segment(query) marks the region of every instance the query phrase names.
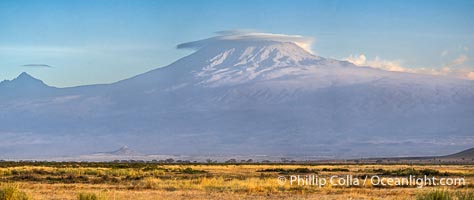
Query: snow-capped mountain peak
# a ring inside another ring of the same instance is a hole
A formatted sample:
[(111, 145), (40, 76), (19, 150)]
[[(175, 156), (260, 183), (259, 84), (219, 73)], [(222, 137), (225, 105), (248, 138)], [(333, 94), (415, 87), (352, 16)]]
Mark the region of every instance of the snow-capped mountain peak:
[[(287, 36), (267, 34), (252, 35), (225, 37), (211, 38), (194, 42), (185, 43), (177, 46), (180, 48), (191, 48), (197, 51), (165, 67), (157, 69), (139, 78), (132, 78), (132, 80), (146, 79), (150, 82), (159, 82), (160, 86), (168, 83), (177, 84), (169, 87), (173, 88), (177, 85), (198, 85), (208, 87), (228, 86), (242, 84), (260, 80), (268, 80), (277, 79), (286, 76), (305, 74), (309, 67), (325, 65), (333, 60), (324, 58), (314, 55), (304, 47), (307, 45), (300, 36)], [(157, 76), (163, 76), (164, 72), (169, 74), (157, 80)], [(168, 79), (173, 76), (173, 80)]]
[(236, 84), (250, 81), (258, 78), (261, 79), (270, 74), (279, 71), (293, 72), (303, 70), (302, 66), (307, 66), (321, 61), (321, 58), (313, 55), (297, 45), (291, 42), (265, 41), (254, 40), (243, 42), (230, 41), (204, 47), (196, 52), (194, 57), (206, 55), (207, 58), (201, 68), (193, 70), (195, 77), (201, 79), (201, 84), (219, 85)]
[(308, 69), (307, 67), (319, 65), (329, 60), (314, 55), (293, 41), (283, 41), (268, 39), (253, 38), (251, 39), (246, 38), (244, 39), (221, 40), (210, 42), (201, 46), (192, 54), (168, 66), (170, 68), (181, 68), (183, 73), (187, 75), (186, 82), (193, 78), (197, 84), (212, 87), (247, 83), (250, 81), (275, 79), (290, 75), (301, 74)]

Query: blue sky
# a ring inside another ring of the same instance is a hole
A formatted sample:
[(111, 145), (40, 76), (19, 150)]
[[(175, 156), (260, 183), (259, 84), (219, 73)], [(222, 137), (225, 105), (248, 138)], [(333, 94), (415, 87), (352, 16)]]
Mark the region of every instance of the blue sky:
[[(239, 29), (253, 29), (261, 32), (291, 34), (297, 34), (315, 38), (315, 42), (312, 46), (313, 52), (321, 56), (342, 59), (352, 56), (358, 58), (362, 53), (369, 63), (375, 62), (392, 63), (411, 69), (425, 68), (438, 70), (444, 67), (470, 69), (474, 68), (474, 1), (375, 1), (327, 1), (268, 1), (264, 0), (244, 1), (212, 1), (198, 0), (194, 1), (124, 0), (38, 1), (0, 0), (0, 80), (13, 78), (25, 71), (43, 80), (50, 85), (62, 87), (89, 84), (114, 82), (155, 68), (164, 66), (190, 53), (190, 50), (178, 50), (175, 46), (181, 43), (212, 37), (216, 31)], [(53, 67), (23, 67), (28, 64), (46, 64)]]

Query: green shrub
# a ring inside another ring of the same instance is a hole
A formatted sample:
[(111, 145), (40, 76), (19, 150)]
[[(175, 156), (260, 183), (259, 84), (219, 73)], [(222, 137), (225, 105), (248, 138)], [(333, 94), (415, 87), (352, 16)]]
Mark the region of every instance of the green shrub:
[(374, 169), (373, 172), (384, 175), (399, 176), (407, 176), (411, 175), (416, 176), (425, 176), (423, 175), (430, 176), (446, 176), (450, 175), (449, 173), (445, 172), (443, 173), (436, 170), (430, 169), (425, 169), (417, 170), (413, 168), (403, 168), (405, 169), (390, 170), (378, 169)]
[(180, 170), (181, 173), (186, 174), (196, 174), (207, 173), (206, 171), (202, 170), (197, 170), (187, 167), (189, 168), (187, 168)]
[(456, 196), (458, 200), (474, 200), (474, 191), (469, 191), (463, 192), (459, 191), (455, 193), (455, 197)]
[(78, 196), (78, 200), (106, 200), (106, 197), (104, 195), (100, 194), (85, 192), (80, 192)]
[(454, 192), (450, 192), (446, 190), (434, 190), (418, 195), (416, 199), (419, 200), (474, 200), (474, 192), (472, 191), (461, 192), (461, 191)]
[(318, 171), (313, 169), (303, 168), (290, 169), (276, 168), (271, 168), (269, 169), (265, 169), (257, 170), (257, 172), (279, 172), (281, 174), (293, 174), (298, 173), (303, 174), (314, 173), (318, 173)]
[(5, 185), (7, 186), (2, 186), (0, 189), (0, 200), (28, 200), (29, 198), (25, 193), (19, 190), (18, 186), (14, 185)]
[(435, 190), (431, 191), (421, 194), (417, 196), (417, 200), (451, 200), (453, 199), (451, 194), (448, 191), (444, 190)]
[(328, 168), (330, 169), (326, 168), (323, 168), (322, 171), (329, 172), (349, 172), (350, 170), (346, 168)]

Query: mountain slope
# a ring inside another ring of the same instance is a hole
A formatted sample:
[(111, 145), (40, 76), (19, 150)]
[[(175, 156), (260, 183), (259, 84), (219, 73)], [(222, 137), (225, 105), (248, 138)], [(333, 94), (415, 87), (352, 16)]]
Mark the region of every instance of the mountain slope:
[(235, 154), (314, 155), (323, 157), (398, 156), (442, 154), (474, 146), (474, 131), (474, 85), (472, 81), (416, 74), (385, 71), (368, 67), (359, 67), (347, 62), (324, 58), (313, 55), (295, 42), (267, 39), (242, 37), (238, 39), (224, 39), (201, 42), (197, 51), (167, 66), (112, 84), (65, 88), (54, 88), (54, 92), (43, 96), (27, 95), (22, 97), (25, 101), (19, 102), (11, 90), (1, 93), (2, 97), (9, 96), (0, 102), (0, 133), (5, 145), (0, 150), (10, 155), (30, 155), (41, 149), (44, 155), (57, 154), (55, 149), (63, 148), (65, 154), (88, 153), (83, 149), (94, 149), (99, 145), (111, 148), (119, 143), (142, 147), (138, 151), (147, 153), (190, 154)]
[(456, 153), (444, 156), (439, 157), (441, 158), (448, 159), (454, 159), (469, 160), (473, 161), (474, 159), (474, 148), (472, 148)]

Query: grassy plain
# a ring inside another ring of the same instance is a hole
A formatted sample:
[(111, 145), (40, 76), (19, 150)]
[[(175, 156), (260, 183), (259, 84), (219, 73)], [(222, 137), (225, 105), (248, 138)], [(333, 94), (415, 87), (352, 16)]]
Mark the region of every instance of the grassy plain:
[[(456, 199), (474, 199), (474, 165), (422, 165), (394, 164), (390, 165), (366, 164), (255, 164), (164, 164), (142, 163), (38, 163), (0, 162), (0, 200), (2, 200), (2, 191), (13, 190), (26, 195), (28, 199), (133, 199), (421, 199), (430, 195), (448, 195)], [(466, 183), (462, 186), (425, 186), (421, 188), (414, 186), (380, 186), (372, 185), (368, 180), (366, 185), (337, 186), (328, 184), (321, 187), (315, 186), (290, 186), (288, 177), (292, 175), (315, 175), (329, 179), (333, 174), (344, 178), (347, 174), (362, 179), (366, 176), (378, 175), (382, 177), (405, 177), (409, 175), (444, 177), (463, 177)], [(280, 175), (288, 178), (284, 185), (280, 185), (277, 180)]]

